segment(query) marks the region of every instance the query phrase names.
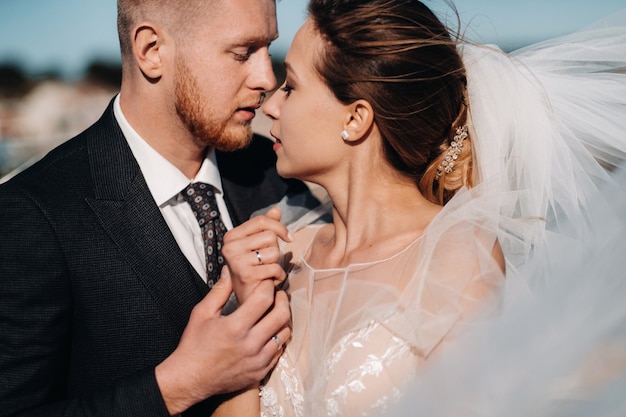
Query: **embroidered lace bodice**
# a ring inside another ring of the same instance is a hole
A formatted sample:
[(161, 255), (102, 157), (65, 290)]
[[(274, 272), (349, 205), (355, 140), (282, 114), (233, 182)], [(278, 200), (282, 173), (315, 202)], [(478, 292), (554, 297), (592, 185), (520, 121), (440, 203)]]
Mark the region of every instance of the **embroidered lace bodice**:
[[(477, 299), (467, 294), (492, 293), (498, 280), (485, 284), (484, 275), (477, 276), (466, 269), (476, 259), (461, 252), (457, 265), (424, 265), (418, 261), (423, 239), (417, 239), (400, 252), (387, 259), (335, 269), (319, 270), (309, 265), (304, 257), (319, 226), (310, 226), (296, 235), (296, 241), (307, 242), (301, 249), (293, 248), (294, 261), (288, 278), (293, 318), (293, 336), (278, 364), (261, 389), (261, 416), (358, 416), (379, 415), (398, 400), (407, 385), (416, 375), (420, 366), (454, 330)], [(422, 273), (434, 269), (448, 274), (431, 281), (434, 275)]]

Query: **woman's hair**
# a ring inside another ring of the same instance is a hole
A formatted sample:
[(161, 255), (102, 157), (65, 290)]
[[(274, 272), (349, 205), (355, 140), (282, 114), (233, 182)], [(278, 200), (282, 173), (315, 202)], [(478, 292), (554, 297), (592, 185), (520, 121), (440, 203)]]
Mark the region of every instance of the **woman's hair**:
[(427, 6), (416, 0), (311, 0), (309, 4), (309, 17), (325, 42), (315, 69), (340, 102), (347, 104), (363, 98), (372, 105), (376, 124), (382, 135), (384, 154), (391, 165), (401, 173), (414, 180), (426, 198), (438, 204), (445, 204), (462, 185), (472, 187), (472, 154), (469, 137), (463, 141), (463, 147), (450, 173), (437, 174), (458, 127), (468, 124), (468, 110), (465, 102), (466, 72), (457, 49), (458, 40), (453, 40), (448, 30)]

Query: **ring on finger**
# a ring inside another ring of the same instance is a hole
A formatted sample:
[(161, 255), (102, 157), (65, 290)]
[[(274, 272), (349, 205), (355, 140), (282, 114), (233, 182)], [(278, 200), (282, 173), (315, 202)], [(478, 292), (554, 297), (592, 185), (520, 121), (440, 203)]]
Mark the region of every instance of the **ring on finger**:
[(261, 255), (259, 251), (260, 250), (257, 250), (255, 251), (259, 266), (260, 265), (264, 264), (263, 263)]
[(275, 336), (272, 336), (271, 340), (275, 342), (277, 346), (277, 348), (279, 351), (282, 347), (280, 339), (278, 335), (273, 335)]

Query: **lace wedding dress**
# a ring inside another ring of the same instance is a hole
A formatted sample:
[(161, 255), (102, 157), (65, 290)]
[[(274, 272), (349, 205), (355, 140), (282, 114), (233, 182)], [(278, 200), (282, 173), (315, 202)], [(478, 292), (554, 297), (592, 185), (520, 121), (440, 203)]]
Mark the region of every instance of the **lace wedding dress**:
[(397, 401), (408, 382), (413, 379), (421, 363), (438, 350), (442, 341), (450, 339), (469, 325), (471, 316), (480, 302), (498, 293), (501, 287), (502, 273), (497, 264), (489, 259), (495, 238), (480, 229), (468, 225), (449, 232), (447, 241), (442, 240), (435, 250), (440, 251), (437, 263), (417, 262), (424, 247), (424, 238), (419, 238), (400, 252), (388, 258), (338, 269), (318, 270), (307, 263), (306, 253), (313, 236), (322, 226), (310, 226), (296, 234), (297, 247), (286, 247), (286, 257), (293, 257), (289, 282), (294, 333), (282, 357), (261, 392), (262, 416), (378, 415)]
[[(311, 211), (289, 227), (298, 231), (295, 245), (283, 248), (290, 265), (289, 281), (293, 316), (293, 336), (276, 368), (261, 387), (262, 416), (354, 416), (381, 415), (389, 408), (398, 415), (423, 414), (431, 416), (595, 415), (592, 405), (601, 402), (610, 412), (610, 399), (626, 387), (624, 355), (606, 353), (626, 351), (626, 279), (617, 266), (623, 266), (626, 235), (626, 192), (620, 185), (626, 176), (614, 178), (626, 155), (626, 10), (585, 30), (508, 54), (494, 47), (465, 44), (459, 47), (467, 70), (471, 133), (479, 182), (475, 188), (460, 190), (427, 228), (423, 236), (392, 257), (341, 269), (318, 270), (307, 263), (307, 251), (320, 226), (307, 226), (329, 207)], [(497, 241), (507, 259), (505, 277), (492, 260), (492, 250)], [(608, 358), (611, 372), (589, 373), (587, 365), (599, 357)], [(618, 381), (618, 385), (599, 387), (590, 381)], [(587, 393), (579, 387), (594, 387)]]

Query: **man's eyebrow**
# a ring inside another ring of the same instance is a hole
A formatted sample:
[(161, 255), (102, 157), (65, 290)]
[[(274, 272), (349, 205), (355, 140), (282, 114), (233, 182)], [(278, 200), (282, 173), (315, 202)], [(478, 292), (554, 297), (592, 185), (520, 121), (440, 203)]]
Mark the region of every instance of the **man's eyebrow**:
[(278, 38), (278, 35), (277, 35), (270, 38), (266, 37), (252, 37), (245, 40), (241, 41), (235, 43), (235, 46), (257, 46), (261, 45), (265, 46), (270, 44)]

